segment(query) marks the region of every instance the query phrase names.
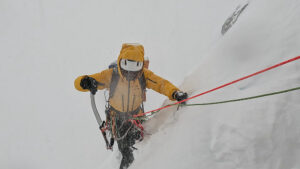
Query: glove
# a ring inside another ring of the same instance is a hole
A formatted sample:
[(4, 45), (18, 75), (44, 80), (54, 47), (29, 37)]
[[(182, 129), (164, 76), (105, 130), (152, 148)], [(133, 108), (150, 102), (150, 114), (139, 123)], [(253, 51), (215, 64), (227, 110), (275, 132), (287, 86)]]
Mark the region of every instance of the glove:
[[(185, 92), (179, 91), (175, 91), (173, 94), (173, 98), (177, 100), (177, 101), (181, 101), (187, 99), (188, 98), (188, 94)], [(185, 102), (181, 102), (184, 104), (185, 104)]]
[(88, 76), (84, 76), (86, 77), (83, 77), (80, 83), (80, 85), (83, 89), (87, 89), (91, 91), (91, 93), (95, 95), (95, 94), (97, 91), (97, 84), (98, 82), (93, 78)]

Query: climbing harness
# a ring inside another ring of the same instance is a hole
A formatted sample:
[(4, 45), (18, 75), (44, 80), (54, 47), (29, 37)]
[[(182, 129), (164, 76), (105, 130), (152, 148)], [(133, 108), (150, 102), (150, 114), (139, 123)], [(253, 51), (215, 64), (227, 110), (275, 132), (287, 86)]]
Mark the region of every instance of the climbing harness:
[(129, 122), (130, 124), (130, 126), (123, 135), (118, 137), (119, 136), (116, 136), (113, 138), (117, 141), (124, 139), (128, 134), (130, 130), (134, 127), (136, 127), (137, 130), (140, 131), (141, 137), (140, 141), (143, 140), (144, 136), (144, 129), (140, 121), (140, 120), (129, 119), (129, 120), (123, 122), (121, 126), (118, 128), (122, 128), (125, 123)]
[[(126, 122), (130, 122), (131, 124), (126, 131), (122, 136), (118, 136), (112, 132), (112, 126), (110, 126), (114, 124), (107, 123), (101, 119), (97, 108), (95, 102), (95, 98), (94, 94), (90, 93), (91, 102), (92, 108), (100, 130), (102, 134), (106, 144), (106, 148), (109, 150), (112, 150), (114, 143), (115, 139), (117, 141), (124, 139), (128, 134), (130, 130), (134, 127), (136, 127), (136, 129), (140, 131), (141, 137), (140, 141), (143, 140), (144, 136), (144, 129), (142, 125), (140, 120), (136, 119), (137, 120), (133, 119), (124, 120), (120, 127), (121, 129)], [(111, 137), (110, 141), (108, 141), (106, 132), (107, 130), (111, 132), (112, 137)]]

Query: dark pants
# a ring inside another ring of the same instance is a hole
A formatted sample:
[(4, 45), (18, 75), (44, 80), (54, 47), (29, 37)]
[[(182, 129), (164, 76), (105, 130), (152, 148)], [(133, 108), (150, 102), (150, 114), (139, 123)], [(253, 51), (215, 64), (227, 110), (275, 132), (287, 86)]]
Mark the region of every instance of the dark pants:
[(127, 169), (134, 160), (133, 151), (133, 145), (136, 143), (134, 142), (140, 138), (140, 131), (138, 131), (132, 123), (127, 121), (121, 120), (117, 120), (117, 129), (118, 137), (121, 137), (125, 135), (127, 131), (127, 135), (122, 139), (118, 141), (117, 140), (118, 146), (118, 148), (122, 155), (122, 160), (120, 165), (120, 169)]

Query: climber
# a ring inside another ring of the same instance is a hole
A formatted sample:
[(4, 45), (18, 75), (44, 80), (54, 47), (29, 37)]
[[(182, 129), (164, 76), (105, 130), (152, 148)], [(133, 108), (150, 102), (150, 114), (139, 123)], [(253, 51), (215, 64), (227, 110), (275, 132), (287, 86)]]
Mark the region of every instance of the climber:
[(116, 140), (118, 144), (118, 148), (122, 155), (122, 160), (120, 165), (120, 169), (127, 169), (134, 159), (133, 154), (135, 140), (143, 140), (143, 129), (140, 121), (136, 120), (132, 120), (132, 116), (135, 115), (144, 113), (143, 102), (145, 99), (145, 89), (148, 88), (152, 89), (166, 96), (171, 100), (183, 101), (187, 98), (187, 93), (181, 91), (168, 81), (156, 75), (145, 67), (147, 63), (144, 59), (144, 47), (139, 44), (133, 44), (128, 43), (123, 44), (117, 61), (116, 61), (114, 66), (110, 66), (110, 68), (102, 71), (102, 72), (90, 75), (84, 75), (77, 78), (74, 83), (76, 89), (84, 92), (89, 91), (94, 94), (99, 90), (105, 89), (109, 89), (109, 100), (108, 98), (109, 105), (106, 120), (106, 124), (110, 124), (112, 135)]

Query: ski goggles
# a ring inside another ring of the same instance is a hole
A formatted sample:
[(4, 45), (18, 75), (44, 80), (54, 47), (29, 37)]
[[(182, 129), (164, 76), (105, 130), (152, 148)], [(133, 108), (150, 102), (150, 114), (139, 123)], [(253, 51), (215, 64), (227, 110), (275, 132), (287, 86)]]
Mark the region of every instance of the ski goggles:
[(121, 59), (120, 63), (120, 67), (124, 70), (129, 71), (140, 71), (143, 67), (143, 62), (136, 61), (132, 60), (125, 59)]

